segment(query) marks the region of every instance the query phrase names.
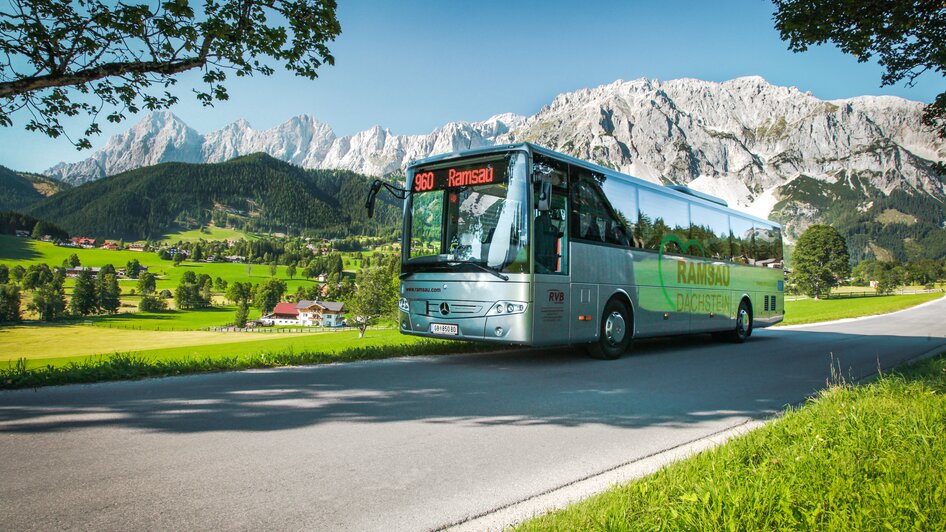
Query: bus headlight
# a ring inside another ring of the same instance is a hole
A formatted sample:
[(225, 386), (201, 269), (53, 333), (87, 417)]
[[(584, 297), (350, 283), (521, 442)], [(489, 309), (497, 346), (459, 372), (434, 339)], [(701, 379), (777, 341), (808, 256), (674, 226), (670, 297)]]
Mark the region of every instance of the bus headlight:
[(409, 312), (409, 306), (408, 301), (406, 298), (402, 297), (403, 298), (400, 298), (398, 303), (398, 307), (401, 311), (408, 312)]
[(493, 314), (516, 314), (525, 312), (527, 306), (526, 303), (518, 302), (499, 301), (493, 308)]

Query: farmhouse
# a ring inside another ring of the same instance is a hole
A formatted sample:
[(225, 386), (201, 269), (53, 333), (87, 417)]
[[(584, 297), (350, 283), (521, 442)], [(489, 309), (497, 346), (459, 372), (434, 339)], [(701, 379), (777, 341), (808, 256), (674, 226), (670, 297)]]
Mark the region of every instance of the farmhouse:
[(269, 314), (262, 316), (259, 321), (264, 325), (302, 325), (299, 321), (299, 311), (293, 303), (281, 302), (275, 306), (274, 311)]
[(114, 242), (106, 242), (99, 248), (105, 250), (110, 250), (115, 251), (119, 249), (118, 245)]
[(76, 278), (83, 271), (88, 271), (94, 276), (98, 276), (100, 268), (96, 267), (86, 267), (80, 266), (78, 267), (74, 267), (66, 268), (65, 272), (67, 278)]
[(71, 240), (72, 243), (78, 246), (89, 249), (94, 248), (95, 244), (95, 240), (91, 238), (85, 237), (72, 237)]
[(299, 311), (299, 321), (304, 325), (335, 327), (342, 325), (344, 314), (344, 302), (314, 301), (302, 300), (295, 306)]
[(336, 327), (344, 325), (344, 303), (340, 302), (302, 300), (295, 304), (286, 302), (278, 303), (272, 312), (260, 318), (260, 323), (264, 325), (320, 326), (325, 327)]

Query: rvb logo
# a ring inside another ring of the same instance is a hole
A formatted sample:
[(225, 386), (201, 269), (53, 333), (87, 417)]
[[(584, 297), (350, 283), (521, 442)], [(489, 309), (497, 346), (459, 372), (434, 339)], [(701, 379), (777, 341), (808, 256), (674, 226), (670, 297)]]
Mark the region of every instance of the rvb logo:
[(565, 301), (565, 293), (560, 290), (552, 289), (548, 291), (548, 302), (556, 304), (563, 304)]

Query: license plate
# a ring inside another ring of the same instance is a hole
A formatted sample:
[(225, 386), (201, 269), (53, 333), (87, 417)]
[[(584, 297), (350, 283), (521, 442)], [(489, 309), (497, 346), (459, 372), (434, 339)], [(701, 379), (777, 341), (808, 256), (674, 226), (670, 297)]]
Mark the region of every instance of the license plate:
[(445, 324), (431, 323), (431, 332), (436, 334), (459, 335), (458, 325), (454, 324)]

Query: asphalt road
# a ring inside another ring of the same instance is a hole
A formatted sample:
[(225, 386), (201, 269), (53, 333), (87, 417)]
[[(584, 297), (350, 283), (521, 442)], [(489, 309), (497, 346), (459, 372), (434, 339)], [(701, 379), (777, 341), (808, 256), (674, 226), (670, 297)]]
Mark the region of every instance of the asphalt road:
[(651, 454), (781, 410), (824, 387), (832, 357), (847, 378), (858, 378), (946, 345), (946, 299), (922, 307), (882, 317), (796, 329), (757, 331), (746, 345), (718, 344), (703, 336), (637, 342), (634, 354), (614, 362), (594, 361), (565, 349), (432, 358), (419, 358), (64, 387), (0, 393), (0, 511), (5, 529), (244, 529), (425, 530), (452, 524)]

